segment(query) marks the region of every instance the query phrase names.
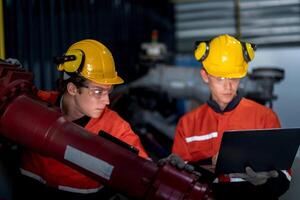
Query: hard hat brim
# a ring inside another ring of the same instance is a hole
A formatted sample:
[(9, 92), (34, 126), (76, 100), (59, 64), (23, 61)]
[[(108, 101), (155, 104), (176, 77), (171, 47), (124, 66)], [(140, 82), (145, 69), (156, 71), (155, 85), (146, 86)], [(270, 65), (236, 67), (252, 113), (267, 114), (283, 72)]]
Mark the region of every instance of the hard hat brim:
[(109, 85), (115, 85), (124, 83), (124, 81), (121, 77), (117, 76), (115, 78), (109, 79), (102, 79), (92, 78), (88, 78), (88, 80), (90, 80), (98, 84)]

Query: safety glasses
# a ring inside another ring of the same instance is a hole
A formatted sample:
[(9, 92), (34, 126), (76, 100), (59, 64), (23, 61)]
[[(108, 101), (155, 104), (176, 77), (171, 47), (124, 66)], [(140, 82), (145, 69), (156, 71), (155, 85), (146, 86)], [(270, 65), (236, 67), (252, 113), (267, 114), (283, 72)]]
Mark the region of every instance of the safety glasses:
[(98, 99), (100, 99), (103, 95), (110, 94), (112, 92), (113, 88), (113, 87), (108, 88), (110, 89), (105, 89), (100, 87), (92, 86), (82, 85), (81, 87), (87, 88), (89, 91), (89, 95)]
[(228, 81), (232, 83), (238, 83), (240, 80), (240, 78), (233, 78), (219, 77), (213, 76), (209, 74), (208, 75), (209, 77), (214, 80), (218, 83), (221, 84), (227, 81)]

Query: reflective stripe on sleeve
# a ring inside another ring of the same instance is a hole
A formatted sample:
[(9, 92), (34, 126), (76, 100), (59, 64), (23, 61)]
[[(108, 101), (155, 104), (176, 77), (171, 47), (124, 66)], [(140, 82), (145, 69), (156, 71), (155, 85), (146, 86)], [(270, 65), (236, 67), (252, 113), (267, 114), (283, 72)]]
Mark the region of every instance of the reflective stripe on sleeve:
[(245, 180), (241, 178), (229, 178), (229, 176), (227, 181), (219, 181), (219, 180), (217, 177), (213, 182), (213, 183), (217, 183), (224, 182), (222, 183), (227, 182), (245, 182)]
[(214, 138), (215, 138), (219, 135), (218, 134), (217, 132), (213, 132), (205, 135), (198, 136), (186, 137), (185, 139), (187, 143), (193, 142), (196, 141), (201, 141), (208, 140)]
[[(219, 178), (217, 178), (212, 182), (215, 183), (219, 183), (223, 182), (221, 183), (228, 182), (240, 182), (247, 181), (241, 178), (231, 178), (227, 176), (226, 175), (226, 179), (223, 178), (223, 180), (219, 180)], [(291, 176), (287, 170), (281, 170), (282, 173), (285, 174), (286, 178), (290, 181), (291, 181)]]
[[(59, 185), (58, 188), (60, 190), (69, 192), (78, 193), (84, 194), (95, 193), (102, 189), (104, 187), (102, 186), (101, 186), (97, 188), (85, 189), (69, 187), (70, 186), (63, 186)], [(46, 181), (40, 176), (36, 174), (21, 168), (20, 169), (21, 174), (34, 179), (44, 184), (46, 184)]]
[(20, 168), (20, 170), (21, 174), (27, 176), (36, 180), (44, 184), (47, 182), (40, 176), (24, 169)]
[(95, 193), (99, 191), (99, 190), (103, 188), (103, 186), (98, 187), (98, 188), (87, 189), (75, 188), (67, 186), (63, 186), (59, 185), (58, 188), (60, 190), (70, 192), (77, 193), (86, 194)]
[(287, 170), (281, 170), (281, 172), (285, 174), (286, 178), (290, 181), (291, 181), (291, 176)]

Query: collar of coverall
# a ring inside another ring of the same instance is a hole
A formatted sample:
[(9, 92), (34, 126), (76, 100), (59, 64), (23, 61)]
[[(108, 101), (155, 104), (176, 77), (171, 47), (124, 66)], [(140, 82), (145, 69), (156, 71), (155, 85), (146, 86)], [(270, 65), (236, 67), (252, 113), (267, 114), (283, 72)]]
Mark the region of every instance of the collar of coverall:
[[(84, 116), (76, 120), (72, 121), (74, 123), (82, 127), (85, 127), (88, 123), (90, 120), (92, 118), (85, 115)], [(63, 94), (59, 94), (56, 100), (55, 105), (56, 106), (61, 108), (62, 98), (63, 98)]]
[(219, 113), (223, 113), (231, 111), (238, 105), (242, 98), (242, 97), (238, 92), (237, 94), (228, 105), (227, 105), (223, 111), (221, 110), (219, 105), (218, 105), (216, 101), (213, 100), (211, 96), (210, 95), (210, 99), (207, 102), (207, 103), (215, 112)]

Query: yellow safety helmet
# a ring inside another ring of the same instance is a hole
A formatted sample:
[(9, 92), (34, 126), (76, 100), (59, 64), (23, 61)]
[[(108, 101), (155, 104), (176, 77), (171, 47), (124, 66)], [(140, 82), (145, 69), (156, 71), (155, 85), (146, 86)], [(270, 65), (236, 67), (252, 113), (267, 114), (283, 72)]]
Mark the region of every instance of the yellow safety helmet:
[(124, 82), (122, 78), (119, 77), (115, 69), (115, 65), (113, 57), (110, 51), (101, 43), (95, 40), (87, 39), (78, 42), (72, 45), (62, 57), (56, 58), (56, 62), (58, 63), (58, 71), (64, 71), (70, 74), (76, 73), (82, 76), (87, 79), (99, 84), (120, 84)]
[(197, 47), (194, 53), (195, 58), (201, 62), (208, 74), (218, 77), (233, 78), (240, 78), (244, 77), (247, 73), (248, 68), (248, 64), (254, 57), (256, 46), (250, 43), (242, 42), (229, 35), (221, 35), (214, 38), (210, 41), (206, 41), (196, 42)]

